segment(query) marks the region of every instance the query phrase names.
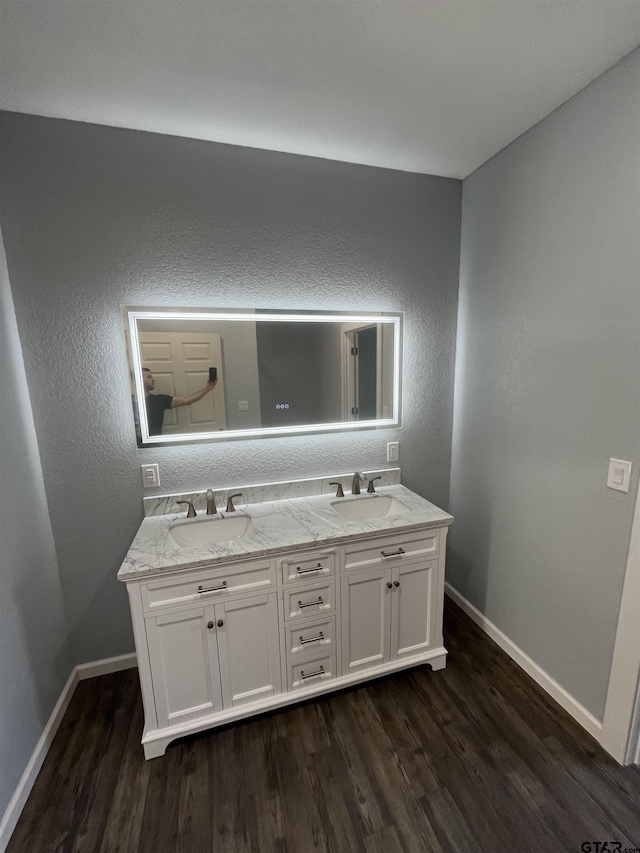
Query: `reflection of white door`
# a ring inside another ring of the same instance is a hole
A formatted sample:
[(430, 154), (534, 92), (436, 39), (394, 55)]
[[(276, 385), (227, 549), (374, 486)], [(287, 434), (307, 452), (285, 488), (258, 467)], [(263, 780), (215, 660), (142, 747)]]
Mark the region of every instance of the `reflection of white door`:
[(383, 404), (382, 324), (350, 328), (343, 327), (342, 370), (343, 405), (343, 421), (361, 420), (374, 420), (388, 416), (388, 405)]
[(218, 382), (214, 390), (195, 403), (165, 411), (163, 429), (164, 435), (200, 432), (210, 432), (226, 429), (226, 416), (224, 398), (224, 382), (220, 335), (211, 333), (175, 332), (139, 332), (141, 365), (150, 369), (156, 379), (155, 392), (177, 396), (188, 396), (203, 387), (207, 383), (209, 366), (216, 366), (218, 371)]

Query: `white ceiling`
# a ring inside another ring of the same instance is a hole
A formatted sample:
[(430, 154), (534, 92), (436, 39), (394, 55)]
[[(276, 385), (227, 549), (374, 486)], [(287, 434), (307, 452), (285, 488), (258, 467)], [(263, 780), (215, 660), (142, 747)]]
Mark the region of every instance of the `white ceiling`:
[(5, 109), (433, 174), (462, 178), (640, 44), (640, 0), (327, 0), (2, 0), (0, 27), (0, 106)]

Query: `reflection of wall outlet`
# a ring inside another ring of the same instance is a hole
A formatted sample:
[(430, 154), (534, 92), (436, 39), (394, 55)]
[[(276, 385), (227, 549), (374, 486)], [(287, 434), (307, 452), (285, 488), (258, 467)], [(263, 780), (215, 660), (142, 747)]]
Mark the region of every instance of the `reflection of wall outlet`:
[(143, 484), (145, 488), (154, 488), (160, 485), (158, 464), (141, 465)]
[(249, 402), (245, 400), (242, 400), (238, 401), (238, 410), (241, 411), (248, 411), (249, 409)]
[(399, 461), (399, 442), (387, 442), (387, 461), (390, 462)]

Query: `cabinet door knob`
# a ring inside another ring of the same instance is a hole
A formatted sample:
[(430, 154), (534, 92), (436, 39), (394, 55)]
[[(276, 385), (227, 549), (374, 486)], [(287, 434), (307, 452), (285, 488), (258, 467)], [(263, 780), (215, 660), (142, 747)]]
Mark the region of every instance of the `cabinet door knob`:
[(209, 621), (207, 624), (208, 629), (212, 629), (214, 626), (214, 625), (213, 621)]
[(400, 586), (400, 582), (396, 580), (395, 582), (394, 580), (394, 585), (395, 587), (399, 587)]
[(392, 584), (391, 582), (387, 582), (387, 587), (391, 589), (392, 588)]
[(217, 622), (217, 625), (218, 627), (222, 627), (224, 625), (224, 621), (221, 619), (220, 618)]

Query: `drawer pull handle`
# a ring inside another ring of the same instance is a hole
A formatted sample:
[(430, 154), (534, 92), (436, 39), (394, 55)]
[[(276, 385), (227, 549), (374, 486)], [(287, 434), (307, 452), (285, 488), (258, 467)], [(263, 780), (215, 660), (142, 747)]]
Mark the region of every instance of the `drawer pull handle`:
[(302, 635), (300, 637), (300, 644), (303, 645), (311, 643), (323, 641), (325, 639), (322, 631), (320, 631), (318, 636), (312, 638), (304, 639)]
[(304, 603), (299, 599), (298, 603), (299, 608), (303, 608), (320, 605), (324, 603), (322, 596), (319, 596), (317, 600), (312, 602)]
[(301, 678), (304, 680), (324, 675), (325, 671), (323, 664), (317, 671), (310, 673), (305, 674), (304, 671), (301, 671)]
[(296, 570), (299, 574), (303, 574), (317, 572), (323, 570), (323, 567), (321, 563), (317, 563), (317, 567), (311, 567), (313, 568), (303, 570), (299, 565)]
[(205, 588), (204, 589), (202, 585), (198, 586), (198, 590), (196, 591), (200, 594), (225, 590), (227, 587), (227, 581), (223, 581), (222, 585), (215, 587)]
[(400, 547), (397, 551), (388, 553), (385, 553), (383, 549), (381, 552), (382, 558), (386, 558), (394, 556), (399, 556), (405, 554), (405, 550), (404, 549)]

